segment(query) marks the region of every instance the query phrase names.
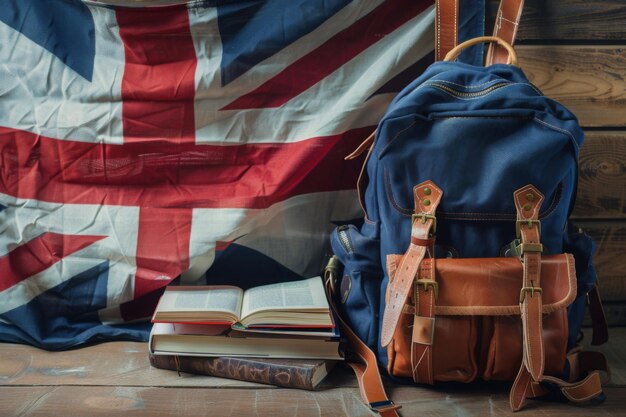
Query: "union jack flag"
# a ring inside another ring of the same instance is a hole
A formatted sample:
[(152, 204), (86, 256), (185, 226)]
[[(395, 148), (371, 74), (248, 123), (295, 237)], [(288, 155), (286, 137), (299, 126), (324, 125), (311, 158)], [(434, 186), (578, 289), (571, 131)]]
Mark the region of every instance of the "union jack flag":
[[(152, 1), (162, 7), (118, 7), (113, 0), (5, 0), (0, 11), (0, 340), (31, 344), (49, 349), (62, 349), (93, 341), (120, 339), (146, 340), (150, 326), (146, 323), (164, 286), (178, 278), (185, 284), (233, 283), (242, 287), (318, 275), (332, 225), (361, 216), (354, 188), (361, 162), (343, 160), (375, 127), (391, 98), (433, 60), (433, 0), (315, 0), (199, 1)], [(482, 1), (472, 1), (462, 16), (464, 38), (482, 32)]]

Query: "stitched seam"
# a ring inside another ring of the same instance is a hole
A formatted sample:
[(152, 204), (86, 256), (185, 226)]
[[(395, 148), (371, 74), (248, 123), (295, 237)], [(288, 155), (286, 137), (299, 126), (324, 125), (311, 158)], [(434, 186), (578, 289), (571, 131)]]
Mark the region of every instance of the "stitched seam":
[[(394, 137), (390, 139), (384, 147), (379, 154), (380, 155), (384, 154), (386, 151), (397, 138), (406, 131), (408, 130), (417, 124), (417, 120), (414, 120), (411, 124), (397, 133)], [(379, 155), (377, 159), (381, 160)]]
[(441, 37), (440, 18), (440, 0), (437, 0), (436, 11), (437, 9), (437, 21), (436, 30), (437, 34), (436, 38), (437, 48), (437, 58), (441, 60), (441, 50), (440, 46), (441, 42), (440, 37)]
[(457, 20), (458, 12), (457, 7), (458, 9), (458, 0), (455, 0), (454, 3), (454, 45), (456, 46), (458, 43), (458, 35), (457, 30), (458, 24)]
[(552, 129), (560, 132), (569, 136), (572, 142), (577, 150), (578, 153), (580, 150), (579, 146), (571, 132), (567, 130), (560, 128), (549, 123), (539, 119), (535, 117), (534, 120), (541, 124), (542, 124)]
[[(480, 221), (516, 221), (516, 213), (492, 213), (470, 212), (448, 212), (438, 211), (437, 217), (441, 220), (457, 220)], [(387, 168), (385, 168), (385, 187), (389, 202), (401, 214), (408, 217), (412, 215), (414, 210), (402, 207), (396, 202), (391, 186)], [(549, 207), (544, 211), (539, 213), (539, 219), (544, 219), (554, 212), (558, 206), (561, 200), (564, 186), (562, 180), (557, 187), (553, 196)], [(495, 216), (495, 218), (483, 217), (455, 217), (464, 215), (471, 216)]]
[[(507, 80), (501, 79), (497, 79), (484, 82), (480, 84), (475, 84), (467, 85), (455, 83), (447, 80), (434, 78), (429, 81), (430, 82), (436, 82), (443, 83), (456, 86), (463, 88), (473, 89), (482, 87), (489, 84), (506, 82), (505, 81)], [(519, 84), (521, 83), (516, 83)]]
[[(543, 336), (542, 316), (541, 307), (538, 315), (537, 313), (538, 319), (539, 338), (540, 352), (540, 376), (542, 376), (545, 368), (545, 356)], [(541, 305), (543, 301), (541, 293), (540, 292), (537, 296)], [(538, 277), (538, 283), (540, 287), (540, 273)], [(539, 272), (541, 267), (540, 259), (538, 268)]]
[(568, 397), (571, 401), (577, 402), (579, 401), (581, 402), (586, 401), (598, 395), (600, 393), (594, 393), (589, 395), (589, 396), (582, 398), (577, 398), (573, 396), (569, 391), (573, 392), (575, 391), (577, 387), (569, 388), (563, 387), (562, 390)]
[[(431, 341), (431, 345), (427, 347), (428, 354), (427, 361), (427, 366), (428, 378), (429, 382), (433, 381), (432, 371), (431, 366), (432, 358), (432, 354), (431, 350), (432, 348), (432, 344), (434, 341), (434, 336), (435, 328), (433, 320), (432, 328)], [(430, 295), (429, 316), (434, 319), (433, 307), (435, 302), (434, 297), (434, 288), (431, 287), (429, 291)], [(435, 268), (434, 257), (432, 262), (431, 260), (430, 271), (430, 278), (434, 281)]]
[(521, 84), (526, 84), (524, 83), (516, 83), (512, 84), (508, 84), (494, 90), (485, 94), (476, 97), (462, 98), (450, 93), (443, 89), (438, 90), (454, 98), (465, 101), (474, 100), (478, 98), (483, 98), (494, 93), (495, 91), (499, 91), (506, 88), (516, 85)]
[[(413, 377), (415, 382), (419, 384), (419, 374), (417, 370), (421, 361), (421, 359), (425, 353), (424, 351), (421, 358), (417, 360), (413, 366)], [(419, 291), (415, 289), (415, 314), (418, 315), (419, 313), (419, 306), (420, 300)], [(414, 352), (415, 348), (415, 344), (411, 340), (412, 350), (412, 359), (415, 358), (416, 353)], [(421, 262), (418, 268), (418, 273), (421, 268)]]
[[(527, 363), (528, 370), (529, 374), (532, 362), (532, 350), (530, 344), (530, 330), (528, 321), (529, 317), (528, 306), (529, 302), (525, 300), (523, 304), (524, 306), (524, 313), (525, 321), (524, 319), (525, 327), (524, 331), (525, 337), (525, 341), (524, 346), (526, 347), (525, 351), (525, 355)], [(524, 282), (528, 282), (527, 281), (525, 276)], [(526, 270), (523, 274), (526, 275)]]
[(423, 359), (425, 354), (426, 354), (427, 350), (424, 350), (424, 351), (418, 360), (414, 368), (413, 367), (414, 381), (417, 383), (419, 383), (419, 374), (417, 371), (419, 367), (419, 365)]

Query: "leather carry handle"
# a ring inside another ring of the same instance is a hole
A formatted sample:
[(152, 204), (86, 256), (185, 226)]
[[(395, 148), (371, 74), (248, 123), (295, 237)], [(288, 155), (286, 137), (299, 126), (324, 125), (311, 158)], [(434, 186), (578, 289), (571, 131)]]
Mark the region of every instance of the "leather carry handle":
[[(524, 4), (524, 0), (502, 0), (499, 5), (492, 35), (503, 39), (513, 46), (515, 40)], [(485, 61), (487, 66), (497, 63), (502, 63), (506, 62), (507, 56), (507, 51), (496, 44), (490, 44)]]
[(507, 64), (517, 66), (518, 61), (517, 59), (517, 55), (513, 48), (509, 43), (502, 39), (497, 37), (491, 36), (484, 36), (471, 39), (462, 43), (451, 50), (445, 55), (444, 61), (453, 61), (457, 59), (461, 52), (463, 50), (471, 46), (481, 43), (495, 43), (499, 45), (505, 49), (508, 53), (508, 57)]
[[(436, 0), (435, 33), (435, 61), (439, 61), (443, 59), (450, 50), (457, 46), (458, 42), (458, 37), (459, 15), (460, 4), (459, 0)], [(499, 6), (494, 25), (493, 36), (501, 38), (513, 46), (521, 17), (524, 4), (524, 0), (501, 0)], [(503, 63), (507, 62), (507, 50), (497, 44), (490, 44), (486, 57), (486, 65), (491, 65), (495, 63)]]

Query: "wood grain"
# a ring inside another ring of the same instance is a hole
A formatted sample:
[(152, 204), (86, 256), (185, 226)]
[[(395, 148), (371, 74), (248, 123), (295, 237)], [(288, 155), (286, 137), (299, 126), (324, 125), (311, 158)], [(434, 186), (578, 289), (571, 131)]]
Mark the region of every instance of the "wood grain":
[[(0, 343), (0, 384), (20, 386), (55, 385), (72, 385), (85, 386), (89, 385), (110, 386), (160, 386), (222, 388), (227, 387), (262, 388), (266, 385), (228, 379), (182, 373), (180, 376), (175, 372), (153, 368), (149, 365), (147, 344), (135, 342), (110, 342), (69, 351), (51, 352), (25, 345)], [(320, 386), (357, 386), (355, 381), (348, 372), (331, 372), (331, 375)]]
[[(105, 416), (140, 416), (153, 417), (177, 415), (198, 417), (253, 416), (281, 417), (286, 416), (310, 417), (373, 416), (371, 412), (361, 401), (357, 388), (335, 388), (320, 392), (313, 392), (282, 389), (249, 390), (237, 389), (205, 389), (142, 387), (61, 387), (0, 387), (0, 415), (7, 417), (27, 417), (59, 415), (64, 417)], [(508, 404), (508, 386), (495, 387), (488, 388), (470, 387), (423, 388), (419, 387), (397, 387), (390, 391), (393, 401), (402, 404), (403, 416), (513, 416)], [(626, 388), (606, 388), (607, 401), (599, 406), (589, 407), (577, 407), (556, 402), (530, 401), (524, 411), (524, 416), (561, 416), (565, 417), (586, 416), (623, 416), (626, 405)]]
[(626, 126), (626, 55), (623, 48), (610, 46), (527, 46), (517, 46), (520, 65), (531, 82), (537, 86), (545, 95), (559, 101), (571, 110), (579, 119), (582, 126), (589, 127), (597, 127)]
[[(173, 372), (162, 371), (152, 372), (147, 365), (147, 343), (113, 342), (65, 352), (48, 352), (22, 345), (0, 344), (0, 415), (5, 416), (151, 416), (187, 415), (192, 416), (298, 416), (303, 417), (326, 416), (372, 416), (371, 412), (362, 403), (353, 375), (339, 369), (348, 379), (328, 379), (324, 389), (316, 392), (275, 388), (232, 381), (234, 385), (207, 385), (207, 379), (216, 379), (196, 375), (180, 378)], [(423, 415), (512, 416), (508, 406), (509, 383), (475, 383), (469, 384), (445, 384), (435, 387), (395, 386), (387, 384), (392, 399), (403, 406), (403, 416)], [(591, 407), (575, 407), (555, 402), (530, 401), (524, 412), (524, 416), (615, 416), (626, 415), (626, 332), (626, 327), (610, 330), (610, 340), (607, 345), (593, 348), (606, 354), (613, 371), (613, 382), (605, 390), (608, 399), (603, 405)]]
[[(626, 38), (626, 2), (619, 0), (526, 0), (517, 37), (520, 42), (531, 41), (576, 41), (580, 42), (591, 41), (613, 41), (622, 43)], [(489, 34), (495, 21), (499, 0), (489, 0), (488, 5), (486, 22)]]
[(582, 220), (587, 219), (618, 219), (626, 217), (626, 132), (592, 132), (585, 133), (586, 139), (579, 156), (579, 180), (576, 204), (571, 218)]

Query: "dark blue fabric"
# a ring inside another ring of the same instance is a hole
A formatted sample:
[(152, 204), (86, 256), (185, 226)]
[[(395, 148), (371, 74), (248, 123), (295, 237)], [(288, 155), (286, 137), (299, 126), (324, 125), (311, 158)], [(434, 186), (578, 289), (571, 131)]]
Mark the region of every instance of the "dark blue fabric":
[[(387, 254), (404, 254), (409, 244), (411, 215), (414, 211), (413, 186), (427, 180), (433, 180), (445, 193), (437, 212), (437, 243), (456, 256), (468, 258), (501, 256), (515, 237), (516, 212), (513, 197), (514, 191), (531, 183), (546, 196), (540, 212), (544, 253), (553, 254), (569, 251), (576, 255), (580, 295), (569, 311), (570, 340), (576, 337), (581, 326), (584, 294), (595, 284), (595, 273), (591, 264), (594, 243), (587, 237), (578, 235), (566, 236), (567, 222), (575, 194), (578, 153), (584, 136), (575, 116), (560, 104), (542, 95), (527, 79), (520, 68), (500, 64), (485, 68), (456, 62), (439, 62), (432, 65), (394, 99), (378, 126), (376, 139), (366, 167), (368, 182), (363, 193), (367, 220), (361, 228), (338, 228), (331, 236), (333, 251), (345, 265), (344, 280), (351, 280), (350, 291), (344, 302), (344, 313), (360, 337), (376, 350), (383, 366), (387, 367), (387, 353), (379, 341), (388, 276), (384, 267)], [(346, 232), (350, 238), (346, 246)]]
[(254, 66), (303, 36), (312, 31), (352, 0), (327, 0), (315, 2), (308, 0), (291, 0), (287, 8), (283, 0), (253, 0), (245, 2), (217, 2), (218, 22), (223, 49), (221, 65), (222, 71), (222, 85), (228, 84)]
[[(109, 266), (106, 261), (46, 291), (26, 304), (2, 314), (0, 318), (7, 323), (0, 322), (0, 341), (28, 344), (49, 350), (62, 350), (89, 343), (101, 341), (124, 340), (147, 341), (151, 327), (150, 323), (130, 324), (111, 326), (102, 323), (95, 311), (106, 307), (106, 298)], [(20, 326), (10, 325), (14, 321), (20, 321)], [(86, 295), (91, 298), (85, 300)]]
[[(305, 278), (289, 269), (274, 259), (258, 251), (248, 247), (234, 243), (232, 243), (222, 251), (218, 251), (214, 261), (208, 270), (205, 275), (207, 284), (212, 285), (233, 285), (245, 289), (267, 284), (300, 280)], [(246, 260), (242, 264), (242, 259)]]
[(88, 7), (81, 0), (4, 0), (0, 8), (0, 21), (15, 29), (56, 56), (69, 67), (84, 78), (90, 81), (92, 80), (95, 52), (95, 44), (94, 21)]
[[(464, 0), (459, 2), (460, 9), (459, 12), (459, 43), (476, 37), (483, 36), (485, 23), (485, 4), (484, 0)], [(484, 44), (480, 44), (462, 51), (459, 57), (459, 61), (474, 65), (482, 65), (484, 52)]]

